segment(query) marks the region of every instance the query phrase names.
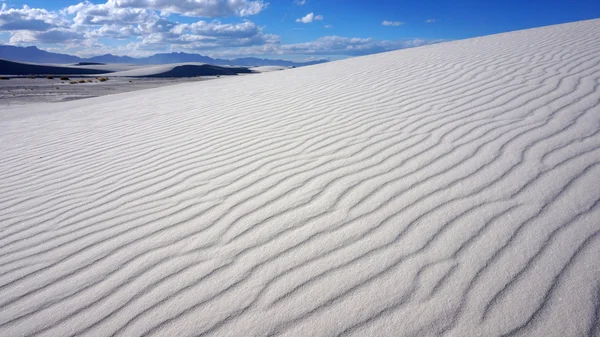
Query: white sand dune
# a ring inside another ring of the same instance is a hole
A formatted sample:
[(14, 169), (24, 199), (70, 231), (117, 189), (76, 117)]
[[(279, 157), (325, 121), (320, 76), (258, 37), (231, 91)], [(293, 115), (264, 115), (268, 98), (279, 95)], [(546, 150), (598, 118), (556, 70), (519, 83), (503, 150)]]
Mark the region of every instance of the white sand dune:
[(148, 67), (150, 66), (144, 65), (114, 63), (116, 64), (95, 64), (73, 65), (67, 65), (72, 68), (82, 68), (100, 70), (108, 72), (118, 72), (129, 71)]
[(259, 66), (255, 67), (251, 67), (250, 69), (254, 72), (260, 72), (258, 73), (266, 72), (279, 71), (283, 70), (292, 69), (292, 67), (282, 66)]
[(0, 336), (268, 336), (600, 336), (600, 19), (416, 48), (278, 72), (172, 86), (79, 101), (12, 109), (0, 123)]
[[(154, 75), (170, 71), (175, 67), (175, 64), (166, 64), (164, 65), (159, 65), (139, 66), (132, 69), (125, 69), (116, 71), (106, 75), (114, 76), (133, 77), (140, 77)], [(198, 63), (199, 66), (205, 64)]]
[(156, 65), (140, 67), (134, 69), (115, 72), (107, 74), (107, 76), (118, 77), (191, 77), (202, 76), (225, 75), (234, 75), (238, 73), (250, 73), (251, 71), (246, 67), (218, 66), (202, 63), (174, 63), (172, 64)]

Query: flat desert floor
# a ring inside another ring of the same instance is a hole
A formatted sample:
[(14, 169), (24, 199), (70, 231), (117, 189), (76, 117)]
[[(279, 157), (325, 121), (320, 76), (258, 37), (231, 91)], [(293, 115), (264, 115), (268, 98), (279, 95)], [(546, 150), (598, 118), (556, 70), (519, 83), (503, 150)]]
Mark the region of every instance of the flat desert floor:
[(600, 336), (600, 20), (591, 20), (372, 55), (290, 70), (182, 84), (67, 102), (12, 108), (0, 116), (0, 336), (558, 336)]

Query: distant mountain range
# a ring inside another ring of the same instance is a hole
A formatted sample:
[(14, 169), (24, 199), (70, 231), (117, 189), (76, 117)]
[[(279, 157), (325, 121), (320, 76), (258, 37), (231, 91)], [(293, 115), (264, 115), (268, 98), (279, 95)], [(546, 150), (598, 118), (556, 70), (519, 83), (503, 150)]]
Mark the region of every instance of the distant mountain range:
[(168, 64), (173, 63), (196, 62), (218, 65), (257, 66), (278, 66), (299, 67), (327, 62), (327, 60), (319, 60), (307, 62), (295, 62), (283, 60), (276, 60), (255, 58), (251, 57), (247, 58), (239, 58), (230, 60), (224, 59), (214, 59), (210, 57), (197, 54), (181, 53), (162, 53), (142, 58), (134, 58), (127, 56), (117, 56), (109, 54), (87, 58), (82, 58), (71, 55), (49, 52), (41, 50), (34, 46), (27, 47), (23, 47), (4, 45), (0, 45), (0, 59), (19, 62), (23, 62), (47, 64), (67, 64), (84, 62), (85, 63), (121, 63), (145, 65), (152, 64)]

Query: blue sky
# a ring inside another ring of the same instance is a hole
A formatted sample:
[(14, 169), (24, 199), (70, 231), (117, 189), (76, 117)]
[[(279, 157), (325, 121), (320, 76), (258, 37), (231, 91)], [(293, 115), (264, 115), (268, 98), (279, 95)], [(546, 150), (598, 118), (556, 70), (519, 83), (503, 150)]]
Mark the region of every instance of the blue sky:
[(503, 1), (467, 0), (446, 1), (440, 0), (418, 1), (368, 0), (264, 0), (111, 0), (82, 2), (75, 0), (2, 0), (0, 14), (0, 44), (35, 45), (45, 50), (88, 56), (109, 53), (120, 55), (143, 56), (159, 52), (181, 51), (225, 58), (248, 56), (303, 60), (324, 58), (336, 59), (439, 42), (600, 17), (600, 1), (582, 0), (507, 0)]

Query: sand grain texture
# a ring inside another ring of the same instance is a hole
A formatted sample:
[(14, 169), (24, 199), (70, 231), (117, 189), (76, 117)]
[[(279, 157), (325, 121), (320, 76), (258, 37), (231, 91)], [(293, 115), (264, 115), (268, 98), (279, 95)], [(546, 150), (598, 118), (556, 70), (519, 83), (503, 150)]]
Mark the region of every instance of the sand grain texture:
[(0, 336), (446, 336), (599, 336), (600, 327), (600, 19), (416, 48), (277, 72), (179, 85), (78, 101), (13, 109), (0, 121)]

